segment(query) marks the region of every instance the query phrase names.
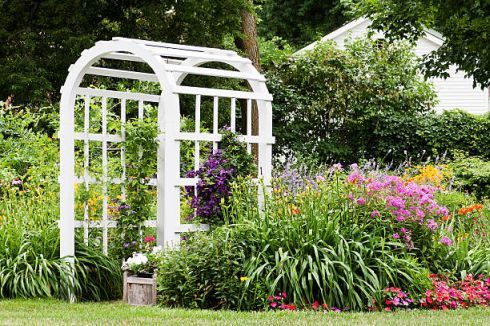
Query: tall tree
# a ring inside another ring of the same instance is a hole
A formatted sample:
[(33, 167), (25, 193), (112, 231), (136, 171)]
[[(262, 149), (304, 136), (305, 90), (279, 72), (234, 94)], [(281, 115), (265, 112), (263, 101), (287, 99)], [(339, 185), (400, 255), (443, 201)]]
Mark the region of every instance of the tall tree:
[(264, 37), (269, 39), (275, 36), (278, 36), (299, 47), (303, 46), (312, 42), (319, 36), (323, 36), (343, 24), (347, 19), (343, 12), (342, 0), (262, 0), (259, 12), (259, 16), (261, 20), (259, 24), (259, 34)]
[(474, 86), (478, 85), (483, 88), (490, 85), (490, 0), (469, 0), (465, 1), (455, 0), (438, 1), (428, 0), (407, 0), (403, 1), (391, 0), (353, 0), (353, 7), (359, 14), (368, 15), (373, 21), (372, 27), (386, 32), (387, 38), (392, 39), (407, 38), (414, 41), (423, 34), (425, 28), (433, 28), (444, 35), (444, 43), (439, 49), (429, 54), (425, 59), (426, 76), (447, 76), (446, 70), (450, 65), (454, 64), (468, 76), (473, 77)]
[(65, 79), (68, 67), (77, 59), (83, 49), (90, 47), (98, 40), (109, 39), (114, 36), (152, 39), (161, 41), (209, 46), (222, 46), (225, 38), (229, 36), (235, 36), (241, 33), (240, 11), (248, 5), (247, 0), (188, 0), (184, 1), (166, 0), (53, 0), (40, 1), (5, 0), (0, 3), (1, 16), (0, 32), (0, 99), (5, 99), (12, 94), (16, 103), (38, 103), (46, 100), (57, 100), (60, 87)]
[[(257, 35), (257, 23), (252, 0), (248, 0), (249, 2), (248, 7), (242, 9), (240, 13), (241, 21), (241, 28), (242, 34), (236, 40), (237, 47), (242, 50), (251, 61), (255, 68), (260, 72), (261, 71), (259, 45)], [(258, 135), (259, 129), (259, 121), (258, 108), (257, 104), (253, 101), (251, 123), (252, 121), (252, 135)], [(246, 108), (247, 102), (242, 100), (240, 103), (242, 117), (246, 117), (247, 112)], [(258, 147), (253, 145), (253, 151), (256, 159), (258, 155)], [(242, 119), (243, 125), (241, 130), (246, 130), (246, 119)]]

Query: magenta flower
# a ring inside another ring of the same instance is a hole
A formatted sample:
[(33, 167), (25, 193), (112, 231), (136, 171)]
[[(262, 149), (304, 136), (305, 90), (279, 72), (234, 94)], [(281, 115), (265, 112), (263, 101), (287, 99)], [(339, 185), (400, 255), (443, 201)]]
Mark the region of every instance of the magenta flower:
[(347, 181), (352, 184), (358, 184), (363, 182), (364, 180), (363, 176), (361, 175), (359, 171), (355, 170), (354, 171), (350, 173), (347, 177)]
[(362, 198), (357, 199), (357, 204), (359, 205), (363, 205), (367, 202), (366, 201), (365, 199), (361, 197)]
[(397, 233), (395, 233), (391, 236), (395, 239), (399, 239), (400, 237), (401, 236)]

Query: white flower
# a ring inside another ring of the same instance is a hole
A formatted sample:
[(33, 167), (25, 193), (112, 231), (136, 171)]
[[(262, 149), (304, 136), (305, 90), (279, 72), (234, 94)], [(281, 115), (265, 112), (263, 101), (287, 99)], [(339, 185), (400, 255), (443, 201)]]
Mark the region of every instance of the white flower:
[(133, 256), (128, 258), (123, 264), (122, 267), (123, 270), (130, 270), (134, 271), (139, 269), (143, 269), (144, 265), (148, 264), (148, 259), (145, 254), (139, 253), (133, 253)]
[(157, 254), (161, 252), (162, 251), (162, 247), (161, 245), (159, 246), (154, 246), (152, 250), (152, 254)]

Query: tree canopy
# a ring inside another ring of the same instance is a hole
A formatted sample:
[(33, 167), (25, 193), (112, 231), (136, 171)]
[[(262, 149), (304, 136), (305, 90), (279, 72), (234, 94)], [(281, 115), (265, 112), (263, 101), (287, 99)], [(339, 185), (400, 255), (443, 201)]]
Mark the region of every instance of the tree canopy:
[(490, 0), (471, 0), (467, 1), (449, 0), (444, 1), (422, 0), (352, 0), (355, 10), (360, 14), (366, 15), (373, 20), (372, 28), (384, 30), (388, 39), (395, 39), (406, 38), (414, 41), (423, 34), (425, 28), (433, 28), (444, 35), (444, 44), (437, 50), (425, 57), (425, 71), (427, 76), (447, 76), (446, 70), (450, 65), (454, 64), (468, 76), (473, 77), (474, 86), (486, 87), (490, 85)]
[(261, 20), (259, 27), (259, 34), (264, 37), (270, 39), (276, 36), (289, 41), (294, 45), (301, 47), (312, 42), (319, 36), (323, 36), (343, 24), (347, 19), (343, 12), (343, 7), (340, 0), (325, 0), (321, 1), (313, 0), (261, 0), (261, 9), (257, 12)]
[[(224, 47), (227, 37), (241, 36), (240, 11), (251, 6), (247, 0), (191, 0), (185, 1), (163, 0), (158, 1), (114, 0), (56, 0), (38, 1), (8, 0), (1, 2), (2, 22), (0, 26), (0, 88), (0, 98), (4, 99), (13, 93), (16, 103), (37, 103), (47, 100), (57, 100), (60, 88), (66, 76), (68, 67), (77, 59), (83, 49), (90, 47), (98, 40), (109, 39), (114, 36), (140, 38), (177, 43)], [(227, 42), (231, 47), (234, 42)]]

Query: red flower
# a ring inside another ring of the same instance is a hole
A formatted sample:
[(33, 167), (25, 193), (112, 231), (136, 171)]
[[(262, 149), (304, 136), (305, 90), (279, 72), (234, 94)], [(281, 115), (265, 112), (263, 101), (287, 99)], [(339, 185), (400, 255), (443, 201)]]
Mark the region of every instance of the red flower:
[(319, 306), (319, 302), (316, 300), (315, 300), (312, 305), (312, 309), (316, 311), (318, 310)]
[(144, 242), (147, 243), (151, 243), (155, 241), (155, 237), (151, 236), (147, 236), (144, 238)]

